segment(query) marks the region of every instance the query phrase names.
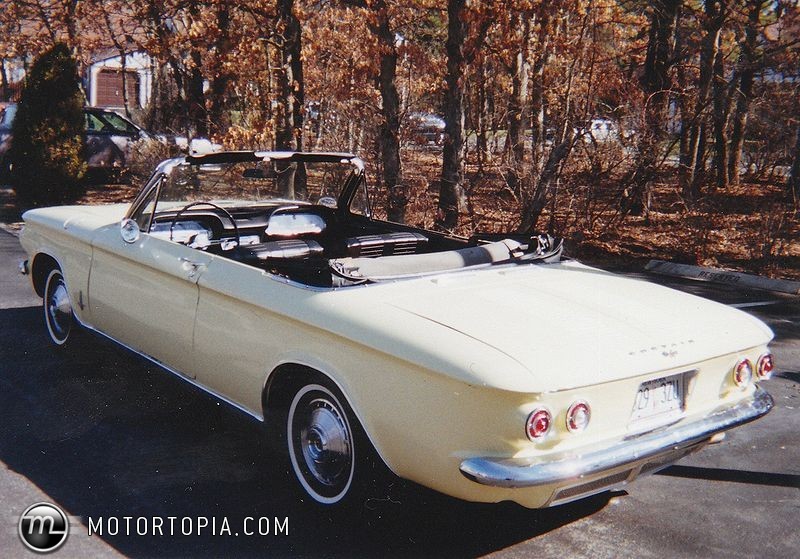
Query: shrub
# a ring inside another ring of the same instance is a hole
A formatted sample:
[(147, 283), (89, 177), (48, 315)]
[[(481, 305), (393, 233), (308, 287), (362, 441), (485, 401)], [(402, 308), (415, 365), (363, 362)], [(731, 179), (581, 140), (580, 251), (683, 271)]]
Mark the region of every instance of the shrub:
[(181, 151), (179, 147), (173, 143), (169, 143), (155, 138), (145, 138), (134, 143), (130, 146), (130, 150), (126, 158), (126, 166), (131, 178), (135, 181), (141, 182), (147, 180), (161, 161), (181, 155)]
[(11, 179), (19, 204), (22, 208), (57, 204), (72, 201), (81, 195), (81, 180), (87, 170), (83, 156), (83, 136), (85, 125), (82, 108), (84, 97), (80, 89), (76, 62), (65, 44), (57, 44), (34, 62), (21, 95), (18, 110), (12, 126), (13, 137), (10, 152), (12, 168)]

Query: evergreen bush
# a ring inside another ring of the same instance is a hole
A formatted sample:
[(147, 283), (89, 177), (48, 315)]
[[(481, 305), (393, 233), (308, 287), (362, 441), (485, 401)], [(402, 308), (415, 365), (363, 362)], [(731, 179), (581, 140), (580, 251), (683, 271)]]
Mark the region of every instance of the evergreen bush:
[(18, 110), (12, 126), (12, 141), (10, 151), (12, 185), (16, 193), (18, 205), (23, 208), (61, 204), (73, 201), (81, 195), (83, 186), (82, 179), (86, 171), (86, 165), (83, 157), (84, 143), (83, 137), (85, 126), (83, 110), (84, 96), (80, 89), (77, 65), (68, 47), (63, 44), (58, 44), (38, 57), (32, 66), (21, 94)]

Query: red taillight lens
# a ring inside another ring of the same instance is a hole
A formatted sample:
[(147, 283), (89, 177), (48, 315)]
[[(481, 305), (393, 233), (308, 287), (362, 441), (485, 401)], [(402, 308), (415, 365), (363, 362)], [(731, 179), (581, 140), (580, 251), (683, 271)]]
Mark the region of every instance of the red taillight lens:
[(753, 365), (748, 359), (744, 359), (737, 364), (733, 373), (733, 379), (736, 385), (743, 388), (751, 383), (753, 375)]
[(552, 419), (551, 413), (546, 408), (540, 408), (533, 411), (528, 417), (526, 424), (526, 433), (529, 439), (533, 441), (538, 440), (545, 436), (549, 431), (551, 425)]
[(759, 359), (757, 367), (757, 375), (760, 380), (765, 380), (771, 378), (774, 367), (773, 355), (770, 353), (762, 355)]
[(588, 426), (591, 415), (591, 411), (589, 405), (584, 401), (575, 401), (569, 408), (566, 415), (566, 421), (567, 429), (571, 432), (578, 432), (583, 430)]

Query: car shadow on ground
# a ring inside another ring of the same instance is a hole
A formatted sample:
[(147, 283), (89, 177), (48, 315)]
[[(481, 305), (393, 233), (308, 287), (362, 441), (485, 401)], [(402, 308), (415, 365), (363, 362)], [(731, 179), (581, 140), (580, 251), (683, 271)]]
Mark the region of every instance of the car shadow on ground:
[(794, 488), (800, 488), (800, 475), (736, 470), (729, 469), (711, 468), (678, 465), (674, 465), (658, 473), (659, 475), (716, 481), (720, 481)]
[(608, 494), (541, 511), (531, 511), (510, 503), (488, 505), (465, 503), (413, 485), (387, 500), (374, 500), (347, 510), (321, 510), (302, 502), (284, 470), (269, 452), (259, 423), (109, 342), (93, 336), (68, 352), (52, 348), (46, 338), (38, 307), (0, 310), (0, 410), (4, 410), (0, 432), (0, 461), (36, 485), (71, 515), (95, 519), (113, 516), (228, 518), (233, 533), (246, 517), (288, 520), (288, 536), (276, 535), (274, 521), (269, 535), (248, 537), (214, 536), (208, 531), (199, 536), (102, 536), (106, 543), (130, 556), (242, 556), (263, 555), (390, 556), (481, 555), (527, 540), (594, 513), (608, 504)]
[(789, 380), (798, 384), (800, 384), (800, 372), (783, 371), (777, 374), (776, 377), (783, 378)]

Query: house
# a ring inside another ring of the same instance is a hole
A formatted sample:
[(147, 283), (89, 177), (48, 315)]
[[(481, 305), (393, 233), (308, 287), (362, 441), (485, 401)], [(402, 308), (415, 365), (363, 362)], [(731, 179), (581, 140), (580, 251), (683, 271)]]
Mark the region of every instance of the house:
[[(123, 58), (115, 49), (92, 54), (91, 61), (84, 74), (84, 86), (87, 96), (88, 106), (104, 108), (121, 111), (125, 109), (126, 99), (129, 111), (145, 107), (149, 101), (152, 93), (154, 60), (144, 52), (133, 52), (126, 54), (123, 65)], [(5, 79), (0, 90), (0, 102), (15, 101), (18, 97), (25, 75), (25, 64), (21, 58), (2, 60)], [(123, 96), (123, 82), (127, 93)]]
[[(121, 110), (127, 108), (131, 110), (145, 107), (149, 101), (152, 92), (154, 60), (146, 54), (141, 52), (128, 53), (124, 58), (118, 54), (111, 54), (116, 51), (108, 51), (94, 56), (86, 72), (86, 90), (90, 106)], [(127, 91), (127, 95), (122, 94)]]

